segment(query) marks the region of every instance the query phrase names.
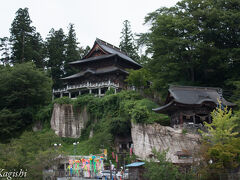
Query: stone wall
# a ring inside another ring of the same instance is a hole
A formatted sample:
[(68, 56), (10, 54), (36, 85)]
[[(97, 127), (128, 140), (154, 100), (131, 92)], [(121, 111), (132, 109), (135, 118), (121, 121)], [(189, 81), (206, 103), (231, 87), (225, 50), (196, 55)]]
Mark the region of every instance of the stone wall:
[(67, 137), (76, 138), (80, 137), (82, 131), (86, 125), (87, 121), (89, 120), (89, 116), (85, 107), (82, 111), (80, 108), (74, 109), (72, 105), (66, 104), (61, 105), (59, 104), (54, 104), (54, 107), (51, 119), (51, 127), (55, 132), (58, 136), (63, 137)]
[(142, 124), (132, 124), (131, 135), (132, 133), (132, 139), (134, 147), (134, 153), (141, 159), (149, 159), (153, 155), (152, 151), (154, 148), (158, 151), (168, 150), (167, 157), (171, 162), (176, 163), (193, 163), (193, 158), (178, 159), (177, 152), (181, 152), (190, 153), (194, 157), (194, 153), (198, 149), (200, 142), (200, 136), (196, 134), (182, 133), (182, 129), (174, 129), (170, 127), (166, 126), (162, 126), (158, 124), (140, 125)]

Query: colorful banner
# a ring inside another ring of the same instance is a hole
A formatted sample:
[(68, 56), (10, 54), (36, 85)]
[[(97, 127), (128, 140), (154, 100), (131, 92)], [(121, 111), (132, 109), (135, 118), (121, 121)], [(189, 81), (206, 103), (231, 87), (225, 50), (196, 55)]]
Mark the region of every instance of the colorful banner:
[(69, 167), (68, 165), (67, 169), (69, 172), (69, 176), (71, 176), (75, 175), (80, 176), (81, 171), (82, 172), (84, 177), (91, 177), (91, 172), (93, 172), (100, 175), (100, 173), (103, 169), (104, 171), (103, 157), (101, 156), (100, 158), (95, 156), (92, 156), (88, 158), (84, 158), (77, 160), (69, 160)]

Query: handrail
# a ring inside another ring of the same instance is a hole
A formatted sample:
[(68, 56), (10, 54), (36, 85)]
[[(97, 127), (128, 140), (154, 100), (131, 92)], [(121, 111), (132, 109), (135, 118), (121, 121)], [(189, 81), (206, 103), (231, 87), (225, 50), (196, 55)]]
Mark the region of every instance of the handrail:
[(67, 85), (67, 87), (66, 88), (58, 89), (53, 89), (53, 93), (66, 92), (69, 90), (81, 89), (84, 88), (91, 89), (105, 87), (113, 87), (117, 88), (119, 87), (119, 83), (117, 84), (113, 82), (111, 82), (110, 80), (106, 82), (93, 83), (89, 82), (80, 84), (71, 85)]

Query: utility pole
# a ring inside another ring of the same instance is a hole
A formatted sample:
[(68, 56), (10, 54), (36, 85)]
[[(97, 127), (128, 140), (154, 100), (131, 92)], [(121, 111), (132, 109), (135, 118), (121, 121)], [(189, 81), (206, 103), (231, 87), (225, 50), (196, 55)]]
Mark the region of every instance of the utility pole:
[(110, 180), (112, 180), (112, 164), (111, 160), (109, 160), (110, 164)]

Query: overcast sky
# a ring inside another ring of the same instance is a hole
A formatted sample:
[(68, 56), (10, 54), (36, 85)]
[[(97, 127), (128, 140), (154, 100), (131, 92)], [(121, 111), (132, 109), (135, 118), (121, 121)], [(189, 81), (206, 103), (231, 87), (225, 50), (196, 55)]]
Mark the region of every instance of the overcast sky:
[(178, 0), (2, 0), (0, 7), (0, 21), (1, 25), (0, 32), (0, 37), (9, 36), (9, 29), (14, 18), (16, 11), (20, 8), (29, 8), (30, 17), (33, 22), (32, 25), (36, 27), (37, 31), (45, 39), (51, 28), (58, 29), (63, 28), (66, 35), (69, 22), (74, 24), (78, 40), (81, 46), (85, 46), (87, 45), (92, 46), (96, 37), (106, 41), (114, 45), (118, 46), (120, 41), (121, 31), (123, 27), (122, 23), (126, 19), (130, 21), (133, 33), (147, 32), (148, 26), (143, 24), (145, 15), (161, 7), (167, 7), (174, 6)]

